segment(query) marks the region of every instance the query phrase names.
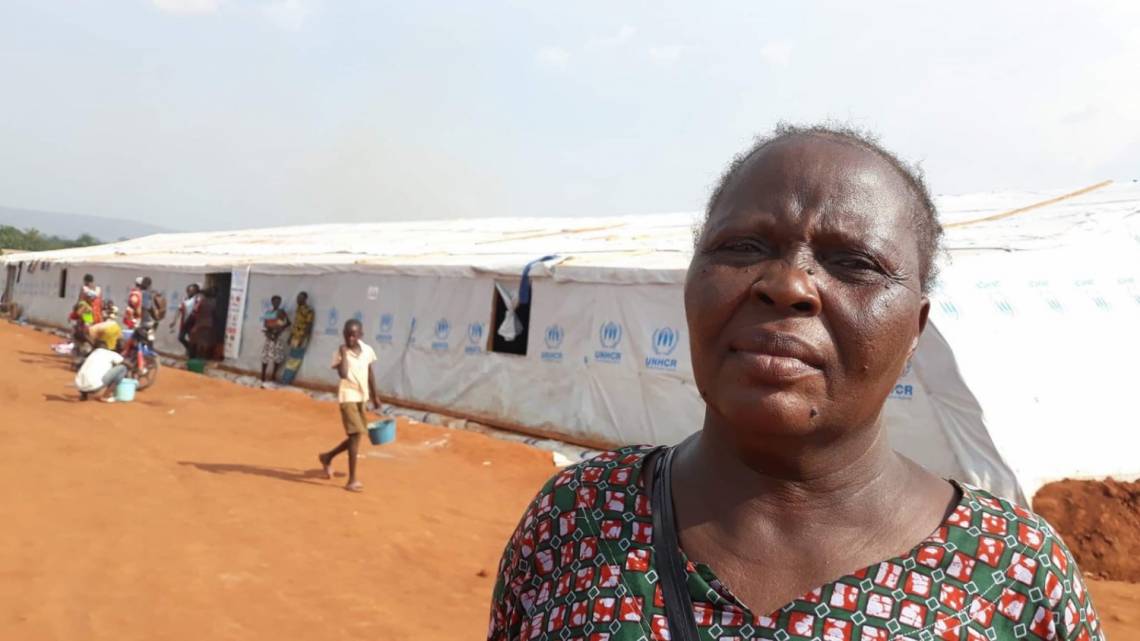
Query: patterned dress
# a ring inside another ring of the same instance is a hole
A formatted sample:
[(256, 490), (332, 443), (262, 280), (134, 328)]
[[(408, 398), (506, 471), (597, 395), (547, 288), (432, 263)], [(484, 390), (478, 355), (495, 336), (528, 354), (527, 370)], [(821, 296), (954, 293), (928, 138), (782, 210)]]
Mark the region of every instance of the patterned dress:
[[(904, 556), (886, 560), (819, 587), (771, 613), (752, 613), (706, 566), (687, 561), (687, 583), (701, 640), (740, 641), (750, 639), (846, 641), (928, 640), (933, 641), (1063, 640), (1102, 641), (1100, 625), (1076, 564), (1058, 536), (1044, 520), (1023, 508), (976, 488), (959, 484), (963, 495), (956, 509), (934, 533)], [(629, 446), (565, 469), (549, 481), (528, 508), (504, 551), (494, 592), (488, 639), (493, 640), (669, 641), (669, 631), (652, 549), (651, 501), (641, 481), (642, 463), (653, 448)]]

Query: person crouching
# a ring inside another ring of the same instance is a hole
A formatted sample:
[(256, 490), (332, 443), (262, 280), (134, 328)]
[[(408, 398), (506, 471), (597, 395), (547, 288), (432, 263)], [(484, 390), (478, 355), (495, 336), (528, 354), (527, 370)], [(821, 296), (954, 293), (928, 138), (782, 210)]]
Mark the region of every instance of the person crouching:
[(103, 401), (110, 403), (115, 401), (114, 393), (117, 386), (126, 376), (128, 368), (122, 355), (107, 348), (106, 342), (98, 341), (94, 350), (86, 358), (80, 367), (75, 379), (75, 384), (80, 394), (80, 401), (86, 401), (89, 397), (94, 396)]

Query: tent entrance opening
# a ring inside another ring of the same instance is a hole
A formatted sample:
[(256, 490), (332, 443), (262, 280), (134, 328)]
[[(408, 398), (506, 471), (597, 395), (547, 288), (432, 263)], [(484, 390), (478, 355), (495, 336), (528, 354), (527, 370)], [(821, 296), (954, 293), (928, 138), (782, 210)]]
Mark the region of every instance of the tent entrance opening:
[(232, 272), (219, 272), (207, 274), (205, 278), (205, 284), (206, 290), (213, 293), (212, 325), (213, 331), (212, 348), (206, 358), (220, 361), (224, 359), (225, 334), (230, 300), (230, 293), (232, 281)]

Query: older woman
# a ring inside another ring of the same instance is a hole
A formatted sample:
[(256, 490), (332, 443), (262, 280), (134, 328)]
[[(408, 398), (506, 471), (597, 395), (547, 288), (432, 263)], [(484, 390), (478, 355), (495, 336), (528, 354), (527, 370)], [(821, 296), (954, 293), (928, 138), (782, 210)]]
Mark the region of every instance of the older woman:
[(706, 406), (703, 429), (674, 448), (628, 447), (563, 470), (540, 491), (506, 548), (495, 590), (489, 638), (607, 640), (821, 639), (839, 641), (902, 639), (1100, 639), (1100, 625), (1070, 553), (1047, 523), (1027, 510), (977, 488), (937, 477), (890, 449), (879, 417), (926, 324), (940, 230), (928, 192), (920, 177), (869, 138), (843, 130), (782, 128), (733, 163), (712, 196), (687, 277), (685, 297), (695, 381)]

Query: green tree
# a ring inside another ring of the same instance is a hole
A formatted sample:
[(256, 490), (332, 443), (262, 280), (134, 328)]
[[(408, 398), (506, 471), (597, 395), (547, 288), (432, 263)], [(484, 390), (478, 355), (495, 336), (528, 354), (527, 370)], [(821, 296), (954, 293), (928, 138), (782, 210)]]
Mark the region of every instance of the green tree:
[(74, 239), (45, 235), (38, 230), (31, 228), (21, 230), (12, 226), (0, 225), (0, 248), (6, 249), (32, 251), (40, 251), (90, 246), (100, 244), (98, 239), (89, 234), (85, 233)]

